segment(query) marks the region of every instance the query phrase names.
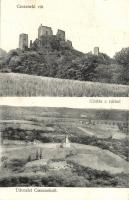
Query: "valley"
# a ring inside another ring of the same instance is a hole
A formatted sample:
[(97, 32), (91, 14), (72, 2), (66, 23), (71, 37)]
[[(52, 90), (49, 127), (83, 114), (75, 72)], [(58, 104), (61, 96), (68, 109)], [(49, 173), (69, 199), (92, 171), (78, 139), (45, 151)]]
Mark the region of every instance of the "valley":
[(14, 107), (5, 106), (0, 107), (1, 115), (0, 125), (1, 131), (1, 159), (0, 182), (0, 186), (50, 186), (81, 187), (128, 187), (129, 173), (129, 161), (128, 157), (129, 149), (129, 139), (128, 130), (119, 128), (120, 124), (125, 127), (128, 122), (127, 119), (128, 111), (103, 110), (60, 108), (50, 108), (44, 107), (40, 108), (36, 107)]

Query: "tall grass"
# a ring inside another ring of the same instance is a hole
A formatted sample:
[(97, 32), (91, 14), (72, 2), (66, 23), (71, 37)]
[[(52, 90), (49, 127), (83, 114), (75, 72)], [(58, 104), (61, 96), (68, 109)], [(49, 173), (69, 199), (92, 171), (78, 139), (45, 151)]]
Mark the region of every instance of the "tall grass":
[(89, 97), (103, 97), (101, 96), (110, 97), (125, 97), (129, 96), (129, 86), (113, 84), (100, 83), (96, 82), (86, 82), (73, 80), (59, 79), (46, 77), (27, 75), (23, 74), (7, 73), (0, 73), (0, 96), (69, 96), (71, 97), (75, 96), (80, 97), (84, 96)]

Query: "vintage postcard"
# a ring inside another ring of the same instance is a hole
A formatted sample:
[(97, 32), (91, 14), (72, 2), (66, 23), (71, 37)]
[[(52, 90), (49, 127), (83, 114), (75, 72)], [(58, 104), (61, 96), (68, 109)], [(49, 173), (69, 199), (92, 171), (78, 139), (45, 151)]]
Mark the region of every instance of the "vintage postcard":
[(0, 53), (0, 96), (67, 96), (106, 97), (128, 97), (129, 95), (129, 32), (129, 1), (127, 0), (12, 0), (1, 0), (1, 17), (0, 30), (1, 42)]
[(129, 82), (129, 0), (0, 0), (0, 200), (34, 199), (56, 200), (60, 199), (65, 200), (129, 200)]

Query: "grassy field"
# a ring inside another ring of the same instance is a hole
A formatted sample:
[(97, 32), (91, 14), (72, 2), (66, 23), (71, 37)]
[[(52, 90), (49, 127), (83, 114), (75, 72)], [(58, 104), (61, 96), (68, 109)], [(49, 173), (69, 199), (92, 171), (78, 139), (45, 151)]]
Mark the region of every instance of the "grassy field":
[(8, 73), (0, 73), (0, 96), (71, 96), (71, 97), (75, 96), (80, 97), (84, 96), (91, 97), (103, 97), (101, 96), (110, 97), (125, 97), (129, 96), (129, 86), (113, 84), (100, 83), (96, 82), (86, 82), (71, 80), (60, 79), (45, 77), (35, 76), (22, 74)]
[[(0, 174), (0, 186), (4, 187), (29, 186), (37, 186), (44, 187), (42, 186), (60, 187), (64, 186), (65, 187), (128, 187), (129, 169), (129, 163), (123, 159), (107, 150), (103, 150), (100, 148), (89, 145), (85, 145), (72, 143), (69, 149), (60, 148), (58, 143), (54, 145), (57, 145), (53, 147), (53, 143), (49, 144), (41, 144), (41, 146), (35, 145), (27, 145), (29, 146), (22, 145), (17, 147), (13, 145), (3, 150), (2, 156), (2, 160)], [(42, 153), (42, 159), (37, 159), (36, 152), (40, 150)]]
[(111, 137), (115, 139), (121, 139), (126, 138), (126, 135), (119, 131), (117, 125), (116, 127), (114, 126), (112, 127), (108, 125), (99, 125), (101, 124), (97, 125), (91, 126), (89, 125), (88, 127), (84, 126), (86, 127), (78, 127), (78, 129), (82, 131), (82, 132), (88, 136), (94, 136), (98, 138), (107, 138)]
[[(108, 120), (116, 122), (120, 120), (123, 123), (126, 119), (126, 111), (106, 111), (81, 109), (59, 108), (49, 108), (45, 107), (41, 108), (33, 107), (11, 107), (5, 106), (0, 108), (1, 117), (0, 122), (0, 126), (2, 138), (0, 160), (1, 160), (0, 181), (0, 186), (5, 187), (20, 186), (50, 186), (57, 187), (55, 186), (82, 187), (80, 186), (89, 187), (103, 187), (107, 186), (112, 187), (128, 187), (129, 173), (129, 164), (128, 155), (129, 149), (128, 138), (129, 136), (125, 133), (120, 131), (116, 123), (114, 124), (103, 124), (103, 120), (108, 116)], [(70, 148), (62, 148), (62, 144), (65, 140), (66, 132), (69, 136)], [(86, 123), (89, 118), (94, 119), (99, 119), (99, 124)], [(87, 118), (82, 118), (82, 114), (87, 113)], [(118, 137), (121, 133), (122, 138)], [(118, 138), (116, 140), (116, 134)]]
[[(39, 145), (29, 145), (27, 146), (23, 145), (17, 146), (19, 147), (14, 146), (7, 148), (5, 146), (5, 149), (2, 154), (7, 158), (6, 162), (8, 163), (7, 166), (8, 166), (7, 175), (10, 170), (11, 170), (9, 163), (13, 160), (18, 160), (16, 159), (24, 160), (28, 160), (28, 158), (31, 154), (31, 161), (26, 161), (29, 165), (27, 166), (31, 166), (31, 162), (35, 164), (36, 164), (35, 156), (38, 149), (42, 150), (42, 159), (46, 162), (49, 170), (49, 163), (60, 162), (69, 160), (78, 164), (81, 166), (88, 167), (98, 170), (102, 171), (106, 171), (112, 174), (115, 174), (123, 172), (128, 174), (129, 172), (129, 162), (126, 161), (117, 155), (107, 150), (103, 150), (100, 148), (89, 145), (75, 144), (76, 143), (71, 144), (71, 148), (69, 149), (64, 149), (59, 147), (59, 144), (54, 144), (57, 145), (53, 147), (53, 142), (52, 145), (48, 144), (48, 145), (41, 144), (39, 148)], [(44, 165), (44, 162), (41, 162), (41, 165)], [(26, 166), (24, 166), (24, 171), (26, 170)]]

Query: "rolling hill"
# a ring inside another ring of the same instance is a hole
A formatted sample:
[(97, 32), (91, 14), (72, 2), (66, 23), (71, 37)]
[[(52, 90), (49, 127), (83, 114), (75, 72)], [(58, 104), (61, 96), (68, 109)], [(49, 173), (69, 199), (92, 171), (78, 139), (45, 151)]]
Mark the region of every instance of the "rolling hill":
[[(81, 119), (85, 120), (89, 118), (95, 120), (104, 120), (121, 121), (125, 121), (127, 117), (128, 114), (129, 116), (129, 111), (115, 110), (107, 110), (101, 109), (103, 110), (95, 109), (86, 109), (68, 108), (44, 107), (25, 107), (5, 106), (0, 106), (0, 120), (8, 121), (12, 120), (16, 120), (18, 121), (20, 120), (25, 123), (24, 120), (31, 121), (32, 121), (36, 120), (40, 122), (40, 120), (47, 117), (50, 118), (62, 118)], [(86, 114), (86, 117), (82, 116), (82, 115)]]
[[(106, 186), (115, 187), (128, 187), (129, 168), (128, 155), (129, 150), (128, 135), (120, 130), (118, 126), (118, 122), (127, 122), (128, 111), (121, 110), (75, 109), (71, 108), (39, 107), (22, 107), (0, 106), (0, 116), (1, 144), (2, 151), (1, 155), (0, 186), (47, 186), (66, 186), (74, 186), (102, 187)], [(62, 147), (62, 143), (65, 141), (66, 133), (69, 135), (70, 147), (68, 148)], [(119, 138), (115, 139), (113, 136), (117, 134), (122, 134), (124, 138)], [(92, 123), (92, 119), (96, 119), (99, 123)], [(106, 123), (110, 121), (115, 123), (109, 124)], [(103, 124), (104, 119), (107, 121)], [(37, 176), (36, 182), (35, 184), (35, 179)]]

